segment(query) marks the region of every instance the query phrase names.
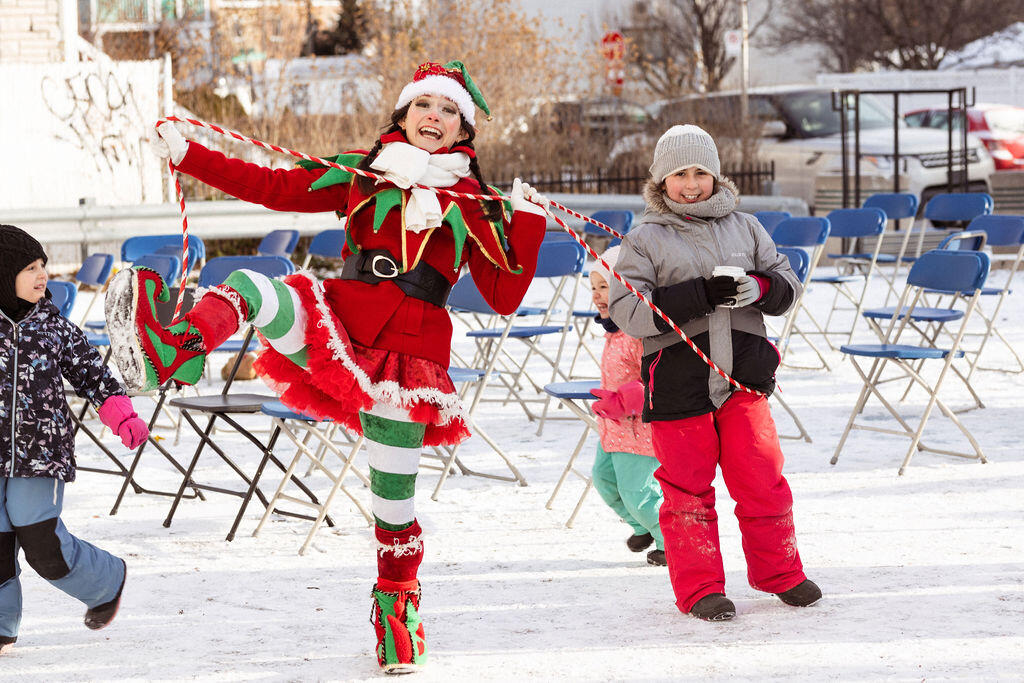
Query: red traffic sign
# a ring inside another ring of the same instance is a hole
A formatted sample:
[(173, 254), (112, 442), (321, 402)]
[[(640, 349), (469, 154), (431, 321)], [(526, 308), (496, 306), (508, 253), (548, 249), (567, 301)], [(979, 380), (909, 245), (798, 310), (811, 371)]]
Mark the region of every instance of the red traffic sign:
[(622, 34), (616, 31), (611, 31), (604, 34), (601, 40), (601, 51), (603, 56), (610, 61), (619, 60), (623, 58), (625, 50), (625, 40)]

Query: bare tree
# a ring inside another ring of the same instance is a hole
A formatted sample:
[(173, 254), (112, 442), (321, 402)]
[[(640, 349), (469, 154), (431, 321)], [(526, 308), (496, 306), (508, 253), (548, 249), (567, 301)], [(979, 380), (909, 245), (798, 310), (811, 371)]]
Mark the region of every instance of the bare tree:
[(798, 44), (810, 44), (822, 46), (829, 55), (827, 66), (835, 71), (852, 71), (858, 68), (878, 66), (895, 69), (936, 69), (949, 52), (1024, 18), (1024, 0), (932, 0), (926, 4), (903, 0), (791, 0), (786, 6), (774, 32), (766, 42), (781, 47)]
[[(725, 56), (724, 35), (727, 30), (740, 28), (740, 0), (637, 0), (630, 8), (626, 17), (620, 20), (625, 26), (623, 31), (631, 43), (629, 59), (635, 73), (654, 93), (663, 97), (673, 97), (697, 90), (715, 91), (719, 89), (723, 79), (735, 62), (735, 58)], [(763, 16), (750, 27), (748, 34), (754, 36), (772, 13), (775, 0), (768, 0)]]

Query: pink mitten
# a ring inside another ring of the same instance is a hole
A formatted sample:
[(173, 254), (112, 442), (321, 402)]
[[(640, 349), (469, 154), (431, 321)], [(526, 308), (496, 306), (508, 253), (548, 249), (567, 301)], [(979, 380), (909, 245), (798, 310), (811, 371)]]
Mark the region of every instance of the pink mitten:
[(137, 448), (145, 441), (149, 434), (148, 425), (135, 413), (130, 399), (123, 395), (115, 395), (108, 398), (98, 409), (99, 419), (121, 439), (124, 446), (133, 449)]
[(604, 418), (615, 420), (619, 419), (627, 414), (622, 402), (622, 398), (618, 391), (599, 389), (592, 389), (590, 393), (599, 399), (593, 403), (591, 407), (593, 412), (597, 415)]
[(618, 391), (626, 415), (638, 415), (643, 411), (644, 397), (644, 384), (639, 380), (635, 380), (619, 387)]

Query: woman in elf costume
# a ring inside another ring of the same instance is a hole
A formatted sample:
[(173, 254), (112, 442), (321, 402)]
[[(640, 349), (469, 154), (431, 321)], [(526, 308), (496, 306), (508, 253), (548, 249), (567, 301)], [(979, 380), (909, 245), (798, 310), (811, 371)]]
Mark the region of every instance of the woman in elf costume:
[(154, 299), (168, 297), (163, 283), (155, 272), (137, 268), (120, 272), (108, 289), (106, 310), (118, 362), (127, 383), (139, 389), (155, 388), (170, 379), (186, 385), (201, 378), (206, 352), (216, 348), (244, 322), (252, 322), (269, 344), (254, 367), (287, 406), (298, 412), (337, 421), (365, 435), (371, 470), (372, 509), (376, 519), (378, 577), (373, 593), (378, 663), (387, 671), (413, 670), (426, 661), (417, 572), (423, 553), (421, 530), (414, 513), (415, 480), (422, 446), (457, 443), (469, 436), (458, 396), (448, 374), (452, 325), (443, 305), (466, 263), (480, 292), (496, 311), (506, 315), (516, 310), (533, 277), (545, 228), (544, 197), (516, 178), (508, 201), (451, 198), (413, 184), (475, 194), (496, 194), (483, 182), (474, 149), (475, 106), (489, 114), (485, 101), (460, 62), (422, 64), (401, 92), (389, 125), (371, 149), (333, 156), (337, 164), (368, 170), (388, 179), (382, 182), (304, 161), (295, 169), (273, 170), (231, 158), (184, 139), (172, 125), (159, 125), (156, 145), (177, 169), (238, 198), (281, 211), (320, 212), (334, 210), (348, 217), (342, 277), (319, 282), (306, 271), (273, 281), (253, 271), (239, 270), (204, 295), (189, 313), (167, 329), (156, 320)]

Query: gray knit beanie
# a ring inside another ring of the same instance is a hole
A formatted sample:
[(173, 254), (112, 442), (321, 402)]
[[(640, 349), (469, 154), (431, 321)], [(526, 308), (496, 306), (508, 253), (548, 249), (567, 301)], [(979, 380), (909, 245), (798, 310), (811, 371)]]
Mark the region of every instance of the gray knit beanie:
[(650, 172), (655, 182), (660, 183), (668, 176), (695, 165), (719, 179), (721, 174), (720, 162), (716, 144), (708, 133), (696, 125), (674, 125), (662, 135), (656, 146)]

